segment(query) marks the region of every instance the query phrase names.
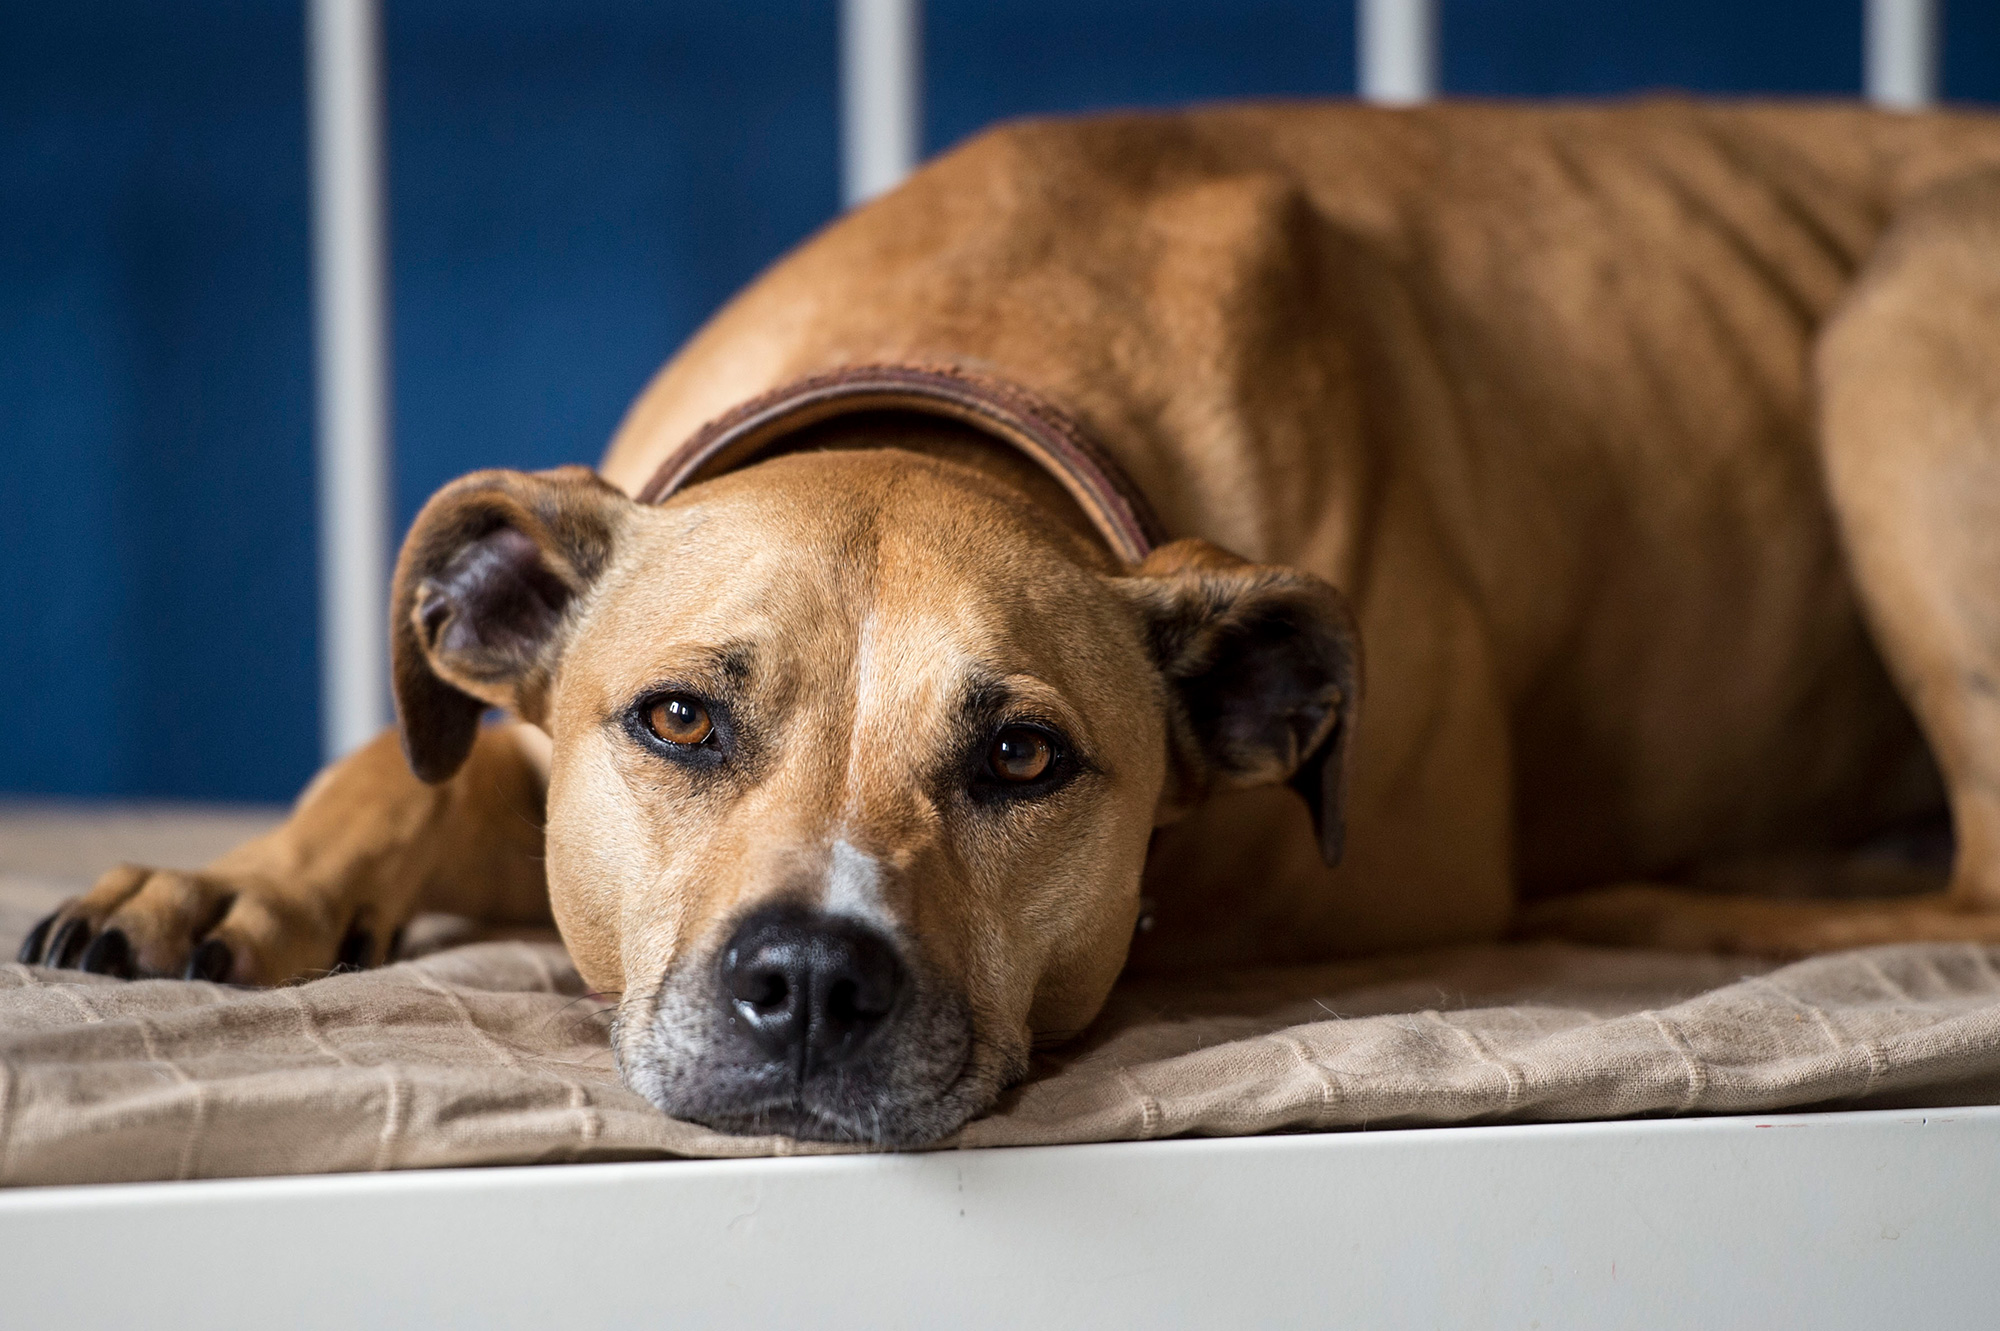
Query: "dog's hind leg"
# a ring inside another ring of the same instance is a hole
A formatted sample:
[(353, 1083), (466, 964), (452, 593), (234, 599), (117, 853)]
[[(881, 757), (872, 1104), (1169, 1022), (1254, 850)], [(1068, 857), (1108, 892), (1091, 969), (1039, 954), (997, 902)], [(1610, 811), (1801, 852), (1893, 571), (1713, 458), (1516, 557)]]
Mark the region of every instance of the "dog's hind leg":
[(466, 765), (448, 781), (429, 786), (413, 776), (391, 731), (319, 774), (283, 825), (194, 873), (121, 865), (37, 927), (22, 948), (21, 961), (125, 975), (203, 978), (241, 983), (271, 984), (384, 961), (396, 930), (418, 909), (438, 909), (504, 923), (547, 921), (549, 913), (541, 860), (546, 760), (537, 750), (541, 732), (517, 726), (491, 726), (480, 732)]
[(1920, 197), (1899, 216), (1821, 340), (1817, 361), (1825, 475), (1859, 595), (1878, 647), (1923, 730), (1946, 784), (1957, 850), (1949, 894), (1956, 908), (2000, 912), (2000, 170), (1960, 179)]
[(1509, 934), (1516, 938), (1554, 938), (1597, 945), (1659, 948), (1682, 951), (1739, 953), (1786, 958), (1857, 947), (1918, 941), (1955, 941), (2000, 945), (2000, 912), (1965, 906), (1954, 893), (1933, 893), (1904, 899), (1821, 901), (1730, 896), (1675, 886), (1626, 884), (1533, 903), (1518, 915)]
[(1517, 932), (1599, 942), (1793, 955), (1857, 945), (1931, 939), (2000, 942), (2000, 173), (1990, 170), (1935, 188), (1902, 209), (1819, 341), (1816, 363), (1824, 476), (1859, 598), (1878, 648), (1923, 732), (1945, 782), (1956, 844), (1949, 886), (1942, 892), (1899, 900), (1854, 901), (1757, 900), (1635, 884), (1536, 904), (1520, 916)]

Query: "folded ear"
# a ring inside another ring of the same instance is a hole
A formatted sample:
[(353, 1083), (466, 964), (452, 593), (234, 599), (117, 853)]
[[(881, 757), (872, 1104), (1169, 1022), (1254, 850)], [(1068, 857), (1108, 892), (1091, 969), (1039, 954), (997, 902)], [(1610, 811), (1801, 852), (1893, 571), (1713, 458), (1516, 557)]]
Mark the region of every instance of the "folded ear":
[(565, 467), (538, 473), (497, 470), (474, 473), (445, 486), (421, 510), (401, 550), (392, 588), (391, 648), (393, 685), (405, 753), (416, 776), (432, 784), (450, 778), (466, 760), (487, 707), (504, 707), (539, 723), (572, 608), (608, 565), (620, 526), (635, 504), (587, 468)]
[(1249, 563), (1202, 540), (1181, 540), (1157, 549), (1132, 576), (1115, 580), (1144, 615), (1150, 649), (1178, 705), (1170, 723), (1179, 771), (1190, 803), (1213, 791), (1288, 781), (1307, 803), (1326, 863), (1336, 865), (1344, 852), (1345, 769), (1361, 691), (1361, 659), (1356, 631), (1344, 598), (1328, 582), (1295, 569)]

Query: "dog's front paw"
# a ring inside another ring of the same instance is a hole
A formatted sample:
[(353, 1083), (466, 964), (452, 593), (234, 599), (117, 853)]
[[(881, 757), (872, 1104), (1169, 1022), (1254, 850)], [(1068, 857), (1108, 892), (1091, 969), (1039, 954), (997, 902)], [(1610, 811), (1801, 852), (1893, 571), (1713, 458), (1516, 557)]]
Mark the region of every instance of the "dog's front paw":
[(106, 873), (91, 890), (38, 923), (25, 940), (17, 958), (21, 963), (82, 970), (127, 978), (181, 977), (231, 983), (269, 985), (380, 963), (387, 943), (365, 908), (358, 910), (320, 894), (285, 891), (275, 883), (233, 875), (185, 872), (122, 865)]

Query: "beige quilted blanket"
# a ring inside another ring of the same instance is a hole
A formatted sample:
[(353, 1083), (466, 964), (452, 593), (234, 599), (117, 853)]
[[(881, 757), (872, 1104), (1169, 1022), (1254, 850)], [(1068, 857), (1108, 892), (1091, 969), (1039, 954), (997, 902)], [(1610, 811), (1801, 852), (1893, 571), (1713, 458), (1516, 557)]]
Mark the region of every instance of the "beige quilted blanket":
[[(1773, 1110), (1792, 1107), (1979, 1103), (2000, 1098), (2000, 949), (1955, 945), (1874, 949), (1769, 969), (1730, 959), (1538, 946), (1468, 949), (1301, 970), (1219, 977), (1203, 984), (1127, 984), (1084, 1040), (1041, 1057), (1030, 1080), (946, 1145), (989, 1146), (1384, 1126)], [(666, 1118), (618, 1084), (604, 1038), (605, 1010), (587, 996), (555, 942), (511, 941), (454, 946), (389, 968), (272, 991), (237, 991), (195, 982), (120, 982), (11, 965), (0, 968), (0, 1182), (22, 1184), (297, 1173), (561, 1160), (770, 1154), (838, 1149), (775, 1138), (734, 1138)], [(0, 876), (0, 926), (11, 938), (23, 918), (69, 888), (64, 880)]]

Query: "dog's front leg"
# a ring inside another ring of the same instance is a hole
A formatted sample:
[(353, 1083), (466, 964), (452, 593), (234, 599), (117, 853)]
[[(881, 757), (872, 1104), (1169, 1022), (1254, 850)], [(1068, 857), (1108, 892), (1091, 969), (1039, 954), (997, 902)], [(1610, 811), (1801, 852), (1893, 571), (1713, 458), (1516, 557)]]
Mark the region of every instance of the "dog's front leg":
[(411, 773), (391, 731), (318, 775), (283, 825), (195, 872), (122, 865), (36, 927), (22, 948), (21, 961), (128, 976), (183, 976), (249, 984), (274, 984), (383, 961), (396, 931), (418, 909), (440, 909), (499, 922), (547, 921), (548, 911), (542, 864), (546, 740), (529, 727), (495, 726), (481, 730), (466, 765), (447, 782), (427, 786)]

